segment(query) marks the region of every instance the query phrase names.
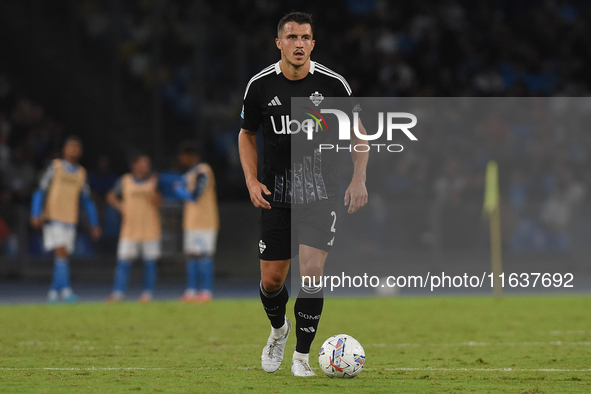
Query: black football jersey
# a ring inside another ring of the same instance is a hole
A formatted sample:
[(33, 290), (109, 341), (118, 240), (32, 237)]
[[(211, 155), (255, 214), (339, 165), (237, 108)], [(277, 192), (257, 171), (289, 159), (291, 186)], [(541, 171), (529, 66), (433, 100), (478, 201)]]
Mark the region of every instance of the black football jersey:
[(298, 119), (298, 114), (291, 114), (291, 98), (296, 97), (308, 98), (308, 106), (301, 110), (313, 115), (319, 113), (322, 108), (330, 108), (330, 97), (352, 97), (351, 87), (343, 77), (317, 62), (311, 61), (310, 71), (305, 78), (298, 80), (288, 80), (281, 71), (279, 62), (271, 65), (254, 76), (247, 85), (241, 115), (243, 129), (254, 132), (262, 125), (264, 146), (263, 157), (263, 170), (259, 177), (272, 194), (265, 197), (273, 207), (296, 208), (314, 203), (336, 199), (338, 192), (337, 156), (335, 151), (318, 149), (321, 143), (336, 143), (338, 127), (334, 116), (325, 116), (327, 128), (333, 132), (316, 133), (312, 141), (308, 140), (306, 132), (298, 132), (302, 124)]

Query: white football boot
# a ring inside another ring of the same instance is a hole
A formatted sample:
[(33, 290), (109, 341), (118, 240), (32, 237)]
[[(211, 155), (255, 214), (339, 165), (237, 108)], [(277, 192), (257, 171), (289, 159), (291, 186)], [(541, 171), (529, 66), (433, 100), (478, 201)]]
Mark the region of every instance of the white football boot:
[(292, 375), (297, 376), (304, 377), (315, 376), (315, 374), (312, 370), (307, 361), (302, 360), (298, 359), (293, 359), (291, 369)]
[(276, 371), (280, 366), (284, 356), (285, 346), (292, 326), (290, 320), (286, 318), (287, 330), (283, 336), (277, 339), (273, 337), (272, 332), (268, 339), (267, 344), (264, 348), (261, 357), (261, 364), (264, 371), (271, 373)]

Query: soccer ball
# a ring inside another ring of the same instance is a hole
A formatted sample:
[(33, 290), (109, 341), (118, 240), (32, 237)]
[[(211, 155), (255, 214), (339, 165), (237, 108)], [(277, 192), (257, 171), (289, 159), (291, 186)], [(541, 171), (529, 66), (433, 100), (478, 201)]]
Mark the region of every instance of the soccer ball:
[(358, 375), (365, 365), (365, 351), (359, 342), (354, 338), (345, 334), (338, 334), (327, 339), (323, 344), (319, 353), (319, 363), (320, 367), (325, 374), (332, 378), (352, 378)]

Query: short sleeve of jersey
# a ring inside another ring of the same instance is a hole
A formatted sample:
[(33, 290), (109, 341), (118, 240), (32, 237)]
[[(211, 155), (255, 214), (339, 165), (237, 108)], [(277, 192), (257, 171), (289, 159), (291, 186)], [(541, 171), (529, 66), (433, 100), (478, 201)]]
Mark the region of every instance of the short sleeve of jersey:
[(192, 182), (196, 177), (197, 175), (195, 166), (194, 168), (192, 168), (184, 174), (183, 175), (183, 181), (185, 185), (185, 186)]
[(87, 181), (85, 181), (81, 190), (81, 195), (88, 197), (92, 196), (91, 195), (91, 190), (89, 185)]
[(44, 191), (48, 190), (54, 175), (54, 169), (53, 164), (50, 164), (47, 168), (43, 174), (39, 184), (39, 188)]
[(346, 81), (340, 81), (343, 83), (338, 83), (337, 85), (335, 97), (353, 97), (351, 89)]
[(339, 83), (337, 88), (336, 97), (348, 97), (350, 100), (348, 109), (350, 113), (358, 112), (360, 117), (361, 117), (362, 108), (361, 107), (358, 99), (353, 95), (350, 87), (346, 81), (342, 82), (344, 83)]
[(246, 89), (246, 93), (244, 99), (241, 115), (242, 119), (242, 123), (241, 128), (249, 131), (256, 132), (262, 122), (262, 114), (260, 110), (258, 96), (258, 91), (255, 84), (249, 83)]

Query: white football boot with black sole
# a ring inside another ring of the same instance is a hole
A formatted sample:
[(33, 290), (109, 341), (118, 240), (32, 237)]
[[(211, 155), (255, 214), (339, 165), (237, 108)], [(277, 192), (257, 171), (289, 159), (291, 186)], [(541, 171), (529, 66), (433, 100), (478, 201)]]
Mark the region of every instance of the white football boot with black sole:
[(290, 320), (286, 318), (287, 330), (284, 336), (277, 339), (273, 337), (272, 332), (268, 339), (267, 344), (264, 348), (262, 353), (261, 360), (262, 369), (267, 372), (271, 373), (276, 371), (280, 366), (283, 360), (285, 347), (292, 325)]

